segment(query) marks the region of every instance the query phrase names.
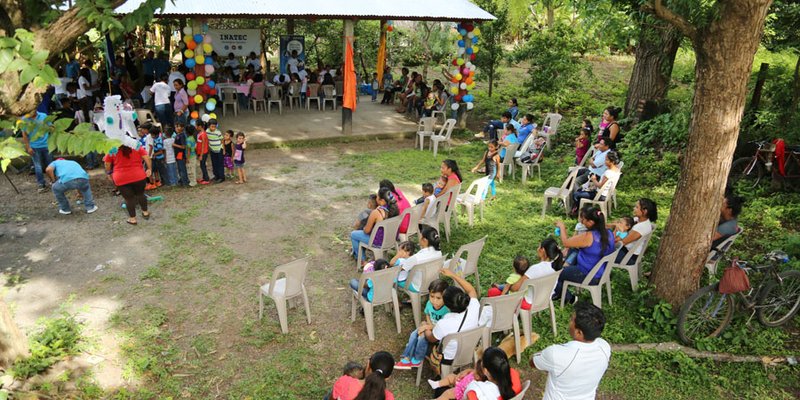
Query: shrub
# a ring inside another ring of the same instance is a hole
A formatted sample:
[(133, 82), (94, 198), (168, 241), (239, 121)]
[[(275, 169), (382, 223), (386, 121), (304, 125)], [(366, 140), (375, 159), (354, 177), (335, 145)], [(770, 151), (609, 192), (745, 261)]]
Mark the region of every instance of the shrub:
[(77, 321), (75, 315), (68, 313), (63, 306), (56, 317), (39, 320), (40, 329), (30, 338), (30, 357), (19, 360), (12, 365), (12, 374), (19, 379), (25, 379), (38, 374), (46, 370), (57, 362), (68, 356), (77, 354), (82, 337), (83, 324)]

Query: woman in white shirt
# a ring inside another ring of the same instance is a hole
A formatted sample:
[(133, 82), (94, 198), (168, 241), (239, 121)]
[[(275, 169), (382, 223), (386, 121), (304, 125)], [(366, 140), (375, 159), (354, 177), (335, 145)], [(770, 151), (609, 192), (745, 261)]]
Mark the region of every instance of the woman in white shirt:
[(618, 166), (620, 160), (619, 155), (616, 151), (610, 151), (606, 156), (605, 164), (607, 169), (603, 174), (602, 178), (598, 183), (596, 176), (591, 176), (591, 184), (596, 189), (590, 190), (577, 190), (573, 195), (573, 200), (575, 205), (579, 205), (582, 198), (590, 199), (594, 199), (599, 192), (601, 200), (609, 196), (611, 191), (617, 184), (621, 175), (621, 171)]
[[(541, 242), (537, 252), (541, 262), (529, 267), (516, 283), (511, 286), (510, 291), (515, 292), (520, 290), (528, 279), (535, 279), (559, 272), (563, 268), (564, 258), (562, 250), (560, 249), (556, 240), (552, 238), (547, 238)], [(521, 306), (522, 310), (530, 310), (533, 302), (533, 295), (532, 290), (528, 290), (523, 299)]]
[[(473, 286), (462, 277), (456, 274), (450, 269), (443, 268), (440, 272), (443, 276), (452, 278), (458, 286), (450, 286), (443, 292), (443, 301), (450, 311), (436, 323), (435, 327), (426, 326), (423, 332), (429, 343), (437, 343), (448, 335), (473, 329), (478, 327), (480, 304), (477, 292)], [(442, 363), (446, 365), (452, 362), (458, 351), (458, 344), (454, 341), (450, 341), (442, 352)]]
[[(439, 249), (440, 243), (440, 238), (438, 232), (432, 227), (426, 226), (421, 229), (419, 240), (420, 250), (414, 255), (403, 260), (400, 265), (401, 269), (397, 279), (397, 285), (402, 288), (406, 288), (409, 273), (414, 266), (443, 257)], [(413, 292), (417, 292), (421, 285), (422, 275), (418, 273), (412, 277), (411, 285), (407, 289)]]
[[(640, 243), (639, 239), (646, 235), (650, 234), (655, 228), (655, 223), (657, 219), (657, 207), (655, 202), (648, 198), (641, 198), (636, 203), (633, 210), (634, 217), (637, 222), (628, 233), (628, 235), (621, 241), (623, 245), (619, 252), (615, 262), (620, 263), (625, 256), (631, 251), (635, 252), (628, 261), (628, 265), (633, 265), (641, 254), (645, 249), (642, 248), (644, 243)], [(614, 224), (609, 224), (610, 229), (614, 229)]]

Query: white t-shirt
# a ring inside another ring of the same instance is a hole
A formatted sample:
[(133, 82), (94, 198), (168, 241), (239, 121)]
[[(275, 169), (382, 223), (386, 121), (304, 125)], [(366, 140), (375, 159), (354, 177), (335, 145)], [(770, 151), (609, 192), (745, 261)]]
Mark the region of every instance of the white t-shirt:
[(281, 76), (284, 77), (284, 81), (281, 83), (289, 83), (291, 80), (290, 76), (287, 74), (276, 74), (273, 79), (273, 82), (276, 84), (281, 84), (280, 79)]
[[(529, 279), (535, 279), (547, 276), (558, 272), (553, 270), (551, 261), (542, 261), (534, 265), (528, 267), (524, 275)], [(533, 304), (533, 296), (532, 289), (529, 289), (525, 295), (524, 300), (529, 304)], [(555, 284), (553, 289), (554, 291)]]
[(78, 80), (77, 98), (82, 99), (88, 96), (92, 95), (93, 91), (90, 89), (84, 89), (84, 87), (91, 87), (90, 83), (85, 77), (81, 76)]
[(171, 91), (171, 92), (175, 92), (174, 84), (175, 80), (180, 79), (183, 83), (185, 86), (187, 83), (185, 77), (183, 74), (177, 71), (176, 71), (169, 73), (168, 79), (169, 87)]
[(238, 75), (239, 75), (240, 71), (240, 67), (241, 65), (238, 59), (234, 58), (235, 59), (227, 59), (224, 64), (225, 67), (230, 67), (232, 70), (233, 74)]
[(69, 83), (73, 81), (72, 78), (63, 77), (59, 77), (60, 84), (54, 87), (55, 89), (55, 94), (58, 95), (67, 95), (66, 86)]
[(622, 171), (609, 169), (604, 172), (603, 176), (606, 180), (605, 184), (599, 189), (600, 195), (607, 197), (612, 186), (615, 186), (619, 180)]
[(298, 66), (299, 62), (297, 58), (291, 57), (289, 57), (286, 63), (287, 68), (289, 69), (290, 73), (297, 73), (298, 71)]
[(548, 372), (548, 377), (543, 400), (595, 400), (596, 390), (602, 377), (608, 366), (611, 353), (610, 345), (603, 338), (598, 338), (589, 344), (572, 340), (564, 344), (551, 345), (541, 352), (534, 355), (533, 360), (536, 368)]
[(640, 222), (634, 225), (631, 229), (637, 232), (642, 236), (638, 239), (626, 245), (628, 251), (633, 251), (636, 256), (640, 255), (643, 249), (642, 248), (643, 242), (641, 242), (641, 238), (653, 231), (653, 224), (648, 220), (646, 221)]
[(248, 59), (246, 63), (245, 67), (252, 65), (254, 67), (254, 71), (257, 72), (261, 71), (262, 67), (260, 61), (257, 57), (256, 59)]
[[(479, 318), (480, 308), (480, 304), (479, 300), (475, 298), (471, 298), (467, 309), (461, 313), (456, 313), (450, 312), (440, 319), (434, 327), (432, 334), (436, 339), (440, 341), (449, 334), (466, 331), (477, 327)], [(454, 359), (458, 349), (457, 341), (452, 341), (447, 344), (443, 351), (443, 355), (445, 359), (450, 360)], [(462, 328), (459, 330), (459, 325)]]
[(469, 383), (464, 391), (465, 397), (463, 398), (467, 398), (467, 393), (472, 392), (475, 394), (478, 400), (494, 400), (501, 399), (501, 394), (497, 385), (489, 381), (480, 381), (474, 380)]
[[(435, 248), (430, 246), (420, 250), (412, 256), (405, 259), (401, 264), (401, 270), (398, 276), (398, 281), (403, 281), (407, 280), (410, 271), (414, 266), (442, 257), (441, 251), (433, 249)], [(422, 278), (422, 274), (416, 273), (410, 285), (416, 290), (420, 289)]]
[(154, 104), (157, 105), (170, 104), (170, 99), (171, 89), (166, 83), (162, 82), (157, 82), (150, 88), (150, 92), (154, 94)]
[(174, 148), (173, 149), (174, 139), (169, 137), (165, 136), (163, 140), (163, 147), (164, 145), (166, 163), (168, 164), (176, 162)]
[(435, 195), (431, 194), (430, 196), (426, 197), (425, 201), (427, 202), (427, 208), (424, 216), (422, 217), (426, 220), (430, 222), (434, 221), (436, 213), (436, 209), (435, 204), (437, 199)]

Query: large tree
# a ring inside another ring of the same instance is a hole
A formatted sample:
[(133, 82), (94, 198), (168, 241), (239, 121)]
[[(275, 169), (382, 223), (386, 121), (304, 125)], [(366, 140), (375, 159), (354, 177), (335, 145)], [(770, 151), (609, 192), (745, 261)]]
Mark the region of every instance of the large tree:
[(710, 249), (711, 237), (719, 217), (719, 211), (744, 108), (748, 79), (752, 70), (752, 63), (762, 35), (766, 13), (773, 0), (721, 0), (702, 2), (686, 0), (694, 9), (690, 16), (682, 15), (663, 5), (661, 0), (656, 0), (652, 5), (655, 15), (679, 29), (691, 42), (696, 54), (695, 85), (692, 113), (688, 134), (689, 142), (681, 164), (681, 174), (673, 201), (671, 211), (656, 259), (651, 278), (658, 296), (676, 306), (681, 304), (698, 286), (706, 257)]

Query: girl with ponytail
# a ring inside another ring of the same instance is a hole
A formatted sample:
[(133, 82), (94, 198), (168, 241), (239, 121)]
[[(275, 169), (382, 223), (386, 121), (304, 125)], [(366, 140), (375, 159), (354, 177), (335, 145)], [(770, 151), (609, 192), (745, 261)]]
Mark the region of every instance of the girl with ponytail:
[[(537, 254), (540, 258), (540, 262), (529, 267), (519, 280), (511, 286), (511, 291), (516, 291), (520, 290), (528, 279), (536, 279), (558, 272), (563, 268), (564, 258), (562, 251), (559, 247), (557, 242), (552, 238), (546, 238), (540, 245), (537, 250)], [(533, 302), (533, 295), (531, 289), (525, 295), (521, 304), (522, 310), (530, 310)]]
[(511, 399), (521, 391), (521, 387), (519, 374), (510, 367), (507, 356), (504, 351), (497, 347), (489, 347), (483, 352), (482, 363), (483, 373), (488, 379), (482, 382), (476, 380), (470, 383), (466, 389), (464, 399), (473, 400), (494, 400), (498, 399), (507, 400)]
[(380, 351), (372, 355), (365, 370), (365, 378), (363, 386), (358, 394), (353, 400), (394, 400), (394, 396), (386, 387), (386, 380), (390, 377), (393, 370), (395, 361), (390, 353), (384, 351)]

